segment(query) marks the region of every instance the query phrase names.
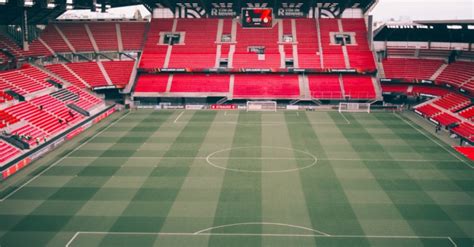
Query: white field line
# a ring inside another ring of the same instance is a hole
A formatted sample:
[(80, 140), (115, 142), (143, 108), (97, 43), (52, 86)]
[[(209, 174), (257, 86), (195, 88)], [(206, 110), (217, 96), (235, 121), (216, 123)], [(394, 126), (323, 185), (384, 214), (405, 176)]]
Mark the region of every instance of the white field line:
[[(372, 162), (370, 161), (377, 162), (453, 162), (453, 160), (431, 160), (409, 159), (366, 159), (344, 158), (318, 158), (318, 160), (327, 161), (367, 161)], [(292, 158), (280, 157), (282, 158), (276, 157), (213, 157), (209, 159), (216, 160), (312, 160), (312, 158)], [(158, 159), (181, 160), (193, 159), (200, 160), (206, 160), (207, 157), (200, 157), (202, 156), (194, 157), (183, 157), (185, 156), (177, 157), (158, 157), (136, 156), (132, 156), (131, 159), (135, 158), (140, 159)], [(77, 157), (72, 156), (67, 159), (90, 159), (90, 157), (81, 157), (79, 156)], [(123, 159), (123, 157), (104, 157), (107, 159)]]
[(1, 199), (0, 198), (0, 202), (2, 202), (6, 200), (18, 191), (39, 177), (47, 171), (58, 164), (65, 159), (71, 154), (90, 142), (91, 141), (96, 137), (101, 134), (105, 131), (130, 114), (130, 112), (128, 112), (111, 124), (102, 130), (98, 132), (85, 142), (81, 144), (72, 150), (68, 152), (65, 156), (62, 157), (51, 165), (46, 168), (26, 182), (24, 183), (19, 187), (11, 192)]
[(412, 128), (414, 129), (423, 135), (436, 144), (445, 150), (449, 153), (454, 157), (459, 160), (470, 168), (474, 170), (474, 166), (471, 165), (463, 159), (458, 156), (458, 155), (441, 144), (428, 135), (423, 131), (422, 131), (414, 126), (409, 122), (405, 119), (401, 117), (397, 114), (395, 114), (396, 116), (407, 124)]
[(308, 231), (316, 233), (327, 236), (331, 236), (330, 235), (324, 232), (310, 228), (306, 227), (288, 224), (281, 223), (263, 222), (248, 222), (244, 223), (239, 223), (223, 225), (211, 227), (195, 232), (194, 234), (197, 235), (214, 230), (215, 229), (219, 229), (223, 228), (236, 226), (251, 225), (263, 225), (282, 226), (292, 228), (294, 228)]
[(79, 235), (126, 235), (137, 236), (141, 235), (164, 236), (190, 236), (194, 237), (199, 236), (234, 236), (249, 237), (253, 236), (270, 237), (296, 237), (319, 238), (357, 238), (390, 239), (433, 239), (446, 240), (450, 242), (454, 247), (458, 247), (451, 237), (443, 236), (414, 236), (406, 235), (408, 236), (398, 235), (391, 236), (387, 235), (332, 235), (310, 234), (279, 234), (251, 233), (212, 233), (204, 232), (200, 233), (172, 232), (93, 232), (83, 231), (81, 232), (76, 232), (72, 238), (68, 241), (65, 247), (70, 247), (73, 242), (77, 239)]
[(347, 118), (342, 112), (339, 112), (339, 113), (344, 119), (347, 123), (347, 124), (351, 124), (351, 123)]
[(275, 121), (253, 122), (249, 122), (227, 121), (214, 121), (210, 122), (206, 121), (201, 121), (187, 122), (177, 121), (174, 123), (179, 124), (206, 124), (206, 125), (211, 123), (214, 124), (225, 124), (246, 125), (264, 126), (269, 125), (305, 125), (309, 123), (311, 125), (329, 124), (333, 125), (338, 124), (350, 125), (352, 123), (348, 120), (347, 120), (343, 122), (345, 123), (340, 123), (332, 121), (333, 122), (293, 122), (281, 121), (279, 122)]
[(183, 115), (185, 111), (182, 111), (177, 117), (174, 121), (175, 124), (178, 123), (179, 118)]

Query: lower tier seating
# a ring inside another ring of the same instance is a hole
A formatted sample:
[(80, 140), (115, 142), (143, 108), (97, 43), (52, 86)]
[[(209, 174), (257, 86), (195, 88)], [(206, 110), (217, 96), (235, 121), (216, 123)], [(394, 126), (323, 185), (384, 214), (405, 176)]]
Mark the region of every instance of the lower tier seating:
[(41, 106), (43, 110), (48, 112), (64, 122), (73, 124), (83, 119), (84, 117), (70, 109), (62, 102), (55, 98), (49, 95), (46, 95), (35, 98), (29, 102), (34, 105), (39, 107)]
[(309, 75), (308, 78), (310, 91), (311, 91), (312, 98), (321, 99), (342, 99), (343, 97), (341, 89), (338, 75)]
[(31, 148), (32, 147), (36, 146), (38, 143), (42, 143), (44, 139), (49, 137), (50, 136), (43, 131), (29, 124), (27, 124), (23, 126), (16, 129), (11, 132), (11, 134), (15, 134), (19, 136), (23, 136), (22, 140), (28, 142)]
[(144, 75), (140, 76), (135, 86), (135, 92), (152, 92), (159, 93), (166, 92), (167, 85), (168, 83), (169, 75), (165, 74), (167, 75)]
[(171, 92), (201, 92), (216, 92), (229, 93), (229, 83), (230, 75), (195, 75), (179, 74), (175, 74), (172, 79)]
[(471, 141), (472, 142), (474, 142), (474, 125), (470, 123), (466, 122), (464, 122), (451, 130), (458, 135), (463, 137)]
[(429, 104), (427, 104), (416, 108), (417, 111), (421, 112), (424, 116), (431, 117), (432, 117), (441, 113), (442, 111), (435, 107)]
[(4, 110), (14, 116), (20, 119), (25, 120), (49, 134), (55, 134), (66, 127), (65, 123), (61, 120), (54, 116), (44, 111), (41, 106), (35, 106), (28, 102), (24, 102), (17, 104)]
[(446, 113), (443, 113), (434, 117), (432, 118), (437, 121), (443, 126), (448, 126), (454, 123), (458, 123), (462, 121), (456, 117)]
[(14, 147), (8, 143), (2, 140), (0, 140), (0, 163), (2, 163), (11, 159), (17, 155), (21, 152), (18, 148)]
[(5, 127), (16, 123), (19, 122), (19, 119), (8, 113), (4, 111), (0, 110), (0, 128), (4, 128)]
[(368, 76), (348, 75), (344, 75), (343, 78), (345, 96), (354, 99), (375, 99), (376, 95), (373, 83), (372, 81), (372, 77)]
[(298, 78), (296, 75), (235, 75), (234, 86), (234, 98), (254, 98), (258, 99), (277, 98), (295, 99), (300, 97), (300, 94)]
[(472, 106), (468, 108), (459, 112), (459, 116), (460, 115), (465, 118), (470, 120), (474, 120), (474, 106)]
[(461, 109), (466, 107), (471, 103), (470, 99), (458, 94), (451, 93), (433, 102), (433, 103), (437, 105), (453, 112), (455, 112), (461, 110)]

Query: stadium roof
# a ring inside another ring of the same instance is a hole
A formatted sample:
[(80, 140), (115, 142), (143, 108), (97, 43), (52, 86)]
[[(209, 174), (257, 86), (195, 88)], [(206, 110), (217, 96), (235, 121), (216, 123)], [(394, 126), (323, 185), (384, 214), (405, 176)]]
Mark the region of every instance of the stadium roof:
[(474, 42), (474, 20), (452, 20), (450, 21), (416, 21), (412, 23), (388, 23), (382, 26), (375, 31), (374, 40), (377, 41), (402, 41), (425, 42), (431, 41), (432, 42), (470, 43)]
[(28, 14), (28, 23), (33, 24), (45, 23), (56, 18), (69, 9), (81, 9), (104, 10), (107, 8), (119, 7), (142, 4), (150, 11), (155, 8), (169, 8), (173, 10), (182, 9), (192, 10), (188, 12), (204, 17), (209, 16), (212, 11), (218, 9), (228, 9), (227, 13), (240, 13), (240, 9), (244, 7), (271, 7), (275, 9), (284, 7), (287, 8), (298, 9), (305, 14), (312, 8), (318, 7), (324, 10), (324, 13), (330, 17), (337, 17), (348, 8), (360, 8), (365, 12), (377, 3), (378, 0), (310, 0), (306, 1), (288, 0), (206, 0), (193, 0), (189, 1), (179, 0), (0, 0), (0, 24), (21, 24), (22, 14), (25, 9)]

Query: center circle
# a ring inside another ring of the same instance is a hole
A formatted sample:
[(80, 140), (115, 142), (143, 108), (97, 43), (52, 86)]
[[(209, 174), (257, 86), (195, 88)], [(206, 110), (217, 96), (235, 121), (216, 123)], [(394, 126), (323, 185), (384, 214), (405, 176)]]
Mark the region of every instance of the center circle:
[(318, 160), (316, 156), (305, 151), (286, 147), (262, 146), (249, 146), (247, 147), (238, 147), (228, 148), (216, 151), (208, 155), (206, 158), (207, 163), (213, 167), (225, 170), (237, 172), (258, 173), (278, 173), (298, 171), (315, 166)]

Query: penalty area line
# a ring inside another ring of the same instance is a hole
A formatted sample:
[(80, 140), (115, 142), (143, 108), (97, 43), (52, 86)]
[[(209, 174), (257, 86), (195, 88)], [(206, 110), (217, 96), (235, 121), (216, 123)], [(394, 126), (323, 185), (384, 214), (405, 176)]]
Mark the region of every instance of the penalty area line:
[(180, 117), (183, 115), (185, 111), (182, 111), (176, 118), (174, 121), (175, 125), (176, 124)]

